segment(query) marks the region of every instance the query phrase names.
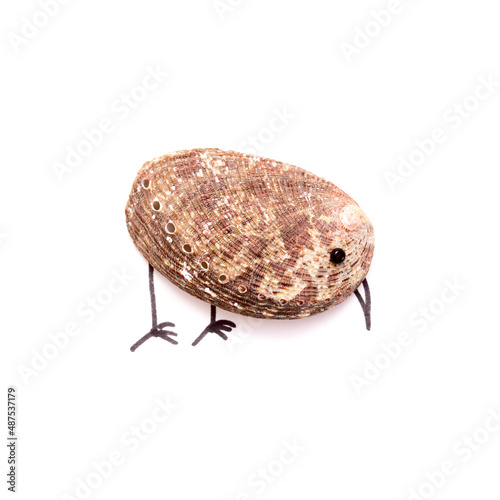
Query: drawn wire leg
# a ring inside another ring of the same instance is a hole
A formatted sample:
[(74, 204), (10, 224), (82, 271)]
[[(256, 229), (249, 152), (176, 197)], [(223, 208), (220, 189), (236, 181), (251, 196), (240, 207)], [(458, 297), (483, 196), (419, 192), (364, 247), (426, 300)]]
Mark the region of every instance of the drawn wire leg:
[(229, 332), (236, 327), (235, 323), (231, 321), (227, 320), (220, 320), (216, 321), (216, 306), (211, 305), (211, 316), (210, 323), (192, 344), (192, 346), (196, 346), (208, 333), (214, 333), (220, 336), (223, 340), (227, 340), (227, 336), (224, 332)]
[(175, 345), (179, 343), (169, 336), (177, 336), (177, 333), (166, 330), (163, 328), (170, 327), (174, 327), (174, 323), (167, 322), (157, 323), (157, 319), (156, 300), (154, 286), (154, 269), (150, 263), (149, 266), (149, 285), (151, 302), (152, 322), (152, 326), (151, 330), (134, 344), (130, 349), (133, 352), (148, 339), (152, 337), (156, 337), (161, 338)]
[(364, 287), (365, 297), (364, 301), (359, 291), (359, 287), (355, 292), (355, 294), (360, 303), (361, 307), (362, 307), (365, 318), (366, 329), (369, 331), (371, 328), (371, 296), (369, 286), (366, 278), (362, 283)]

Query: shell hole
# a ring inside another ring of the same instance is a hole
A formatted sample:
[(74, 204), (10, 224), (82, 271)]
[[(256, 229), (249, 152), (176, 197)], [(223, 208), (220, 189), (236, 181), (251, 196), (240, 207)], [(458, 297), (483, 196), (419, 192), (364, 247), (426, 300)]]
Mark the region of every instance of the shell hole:
[(166, 226), (166, 229), (167, 233), (172, 234), (174, 234), (176, 230), (176, 227), (174, 223), (172, 222), (168, 222)]
[(153, 210), (158, 211), (161, 209), (161, 204), (158, 200), (154, 200), (152, 204), (152, 206)]
[(223, 283), (227, 283), (228, 279), (226, 275), (225, 274), (221, 274), (218, 279), (219, 281), (219, 282)]
[(184, 244), (182, 248), (185, 253), (192, 253), (192, 248), (190, 244)]
[(261, 300), (265, 300), (266, 298), (266, 296), (262, 294), (258, 294), (258, 299)]
[(304, 301), (302, 300), (297, 300), (296, 303), (299, 307), (300, 306), (304, 305)]
[(142, 186), (146, 189), (148, 189), (150, 185), (150, 183), (149, 179), (144, 179), (142, 183)]
[(200, 264), (202, 268), (202, 269), (207, 270), (209, 269), (209, 265), (208, 262), (204, 261), (203, 260)]
[(288, 301), (284, 299), (280, 299), (280, 301), (279, 301), (281, 305), (283, 305), (287, 304)]
[(248, 289), (247, 288), (245, 285), (239, 285), (238, 287), (238, 291), (241, 293), (246, 293)]

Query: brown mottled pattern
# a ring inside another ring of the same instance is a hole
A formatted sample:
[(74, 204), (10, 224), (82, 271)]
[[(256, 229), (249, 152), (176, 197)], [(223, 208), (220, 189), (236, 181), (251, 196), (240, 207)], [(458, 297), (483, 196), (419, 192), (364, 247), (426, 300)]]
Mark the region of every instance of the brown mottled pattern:
[[(333, 184), (300, 168), (280, 162), (235, 152), (215, 149), (197, 149), (176, 152), (145, 163), (136, 178), (126, 208), (128, 230), (138, 248), (155, 269), (185, 291), (223, 309), (255, 317), (289, 319), (304, 317), (321, 312), (341, 302), (357, 289), (367, 273), (372, 259), (374, 244), (373, 227), (356, 202)], [(342, 248), (346, 254), (346, 260), (340, 264), (331, 263), (330, 254), (334, 248)], [(342, 222), (346, 210), (353, 214), (358, 226), (349, 230)], [(175, 234), (169, 234), (167, 226), (170, 222), (175, 225)]]

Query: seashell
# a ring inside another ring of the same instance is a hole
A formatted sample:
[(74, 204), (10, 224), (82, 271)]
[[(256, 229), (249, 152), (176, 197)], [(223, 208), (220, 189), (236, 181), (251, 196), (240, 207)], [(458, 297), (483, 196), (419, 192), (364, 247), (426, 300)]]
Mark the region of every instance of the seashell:
[(211, 304), (232, 312), (261, 318), (292, 319), (305, 317), (322, 312), (340, 303), (356, 291), (368, 272), (374, 249), (374, 232), (370, 221), (354, 200), (332, 183), (300, 168), (273, 160), (235, 152), (216, 149), (196, 149), (174, 152), (145, 163), (135, 179), (126, 208), (127, 227), (134, 243), (152, 266), (181, 289)]

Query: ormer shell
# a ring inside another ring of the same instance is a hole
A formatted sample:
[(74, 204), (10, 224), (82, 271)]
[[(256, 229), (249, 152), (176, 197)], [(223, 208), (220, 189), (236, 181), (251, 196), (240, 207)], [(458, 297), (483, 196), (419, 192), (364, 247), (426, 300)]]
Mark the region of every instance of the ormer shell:
[[(371, 223), (355, 201), (332, 183), (293, 165), (240, 153), (215, 149), (195, 149), (176, 152), (145, 163), (136, 178), (126, 207), (127, 226), (132, 238), (139, 249), (152, 266), (176, 285), (189, 293), (223, 309), (242, 314), (262, 318), (291, 319), (309, 316), (323, 311), (341, 302), (357, 289), (368, 272), (374, 250), (374, 235)], [(333, 249), (344, 249), (346, 259), (340, 263), (333, 263), (330, 256)]]

